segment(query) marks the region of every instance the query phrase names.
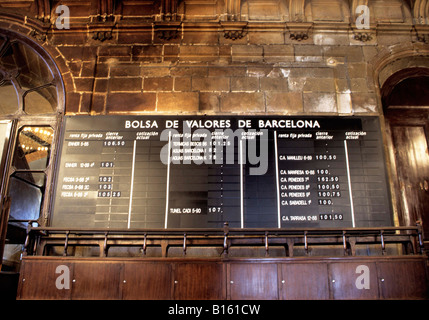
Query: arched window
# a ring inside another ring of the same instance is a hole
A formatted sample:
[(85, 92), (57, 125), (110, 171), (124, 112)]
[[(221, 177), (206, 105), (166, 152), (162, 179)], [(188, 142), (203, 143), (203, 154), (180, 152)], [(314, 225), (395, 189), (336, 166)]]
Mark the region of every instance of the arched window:
[(26, 230), (28, 223), (37, 224), (45, 224), (48, 218), (49, 201), (46, 201), (49, 194), (51, 177), (53, 170), (53, 158), (58, 127), (64, 107), (64, 92), (60, 73), (48, 54), (35, 43), (28, 39), (12, 32), (0, 29), (0, 131), (0, 145), (2, 154), (1, 173), (1, 198), (0, 241), (0, 253), (5, 242), (2, 269), (11, 270), (16, 270), (17, 257), (25, 240)]

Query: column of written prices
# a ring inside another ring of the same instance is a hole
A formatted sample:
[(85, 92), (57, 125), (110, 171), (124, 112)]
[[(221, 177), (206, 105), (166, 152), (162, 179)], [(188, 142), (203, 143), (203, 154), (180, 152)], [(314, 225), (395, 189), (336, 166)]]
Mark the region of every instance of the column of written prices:
[(317, 194), (318, 215), (316, 216), (319, 221), (319, 225), (323, 227), (355, 227), (355, 221), (353, 207), (352, 194), (350, 188), (348, 170), (348, 162), (344, 143), (343, 130), (338, 130), (328, 129), (315, 132), (315, 159), (316, 163), (315, 172), (315, 178)]
[(346, 130), (344, 133), (344, 139), (347, 150), (350, 169), (351, 188), (353, 195), (354, 214), (356, 221), (356, 226), (363, 227), (375, 227), (391, 225), (391, 205), (386, 194), (388, 189), (385, 172), (383, 149), (379, 130), (377, 130), (377, 118), (364, 118), (362, 121), (362, 130)]
[[(101, 227), (122, 227), (126, 224), (127, 200), (129, 193), (127, 189), (122, 189), (122, 183), (130, 177), (131, 164), (128, 159), (130, 151), (129, 142), (118, 132), (103, 132), (103, 130), (91, 129), (90, 125), (81, 130), (72, 128), (76, 124), (70, 123), (71, 129), (66, 130), (62, 150), (60, 168), (53, 217), (53, 227), (70, 226), (82, 228)], [(74, 122), (70, 119), (66, 119), (66, 127), (68, 121)]]
[[(169, 193), (166, 228), (201, 228), (205, 227), (214, 228), (222, 227), (224, 222), (228, 222), (234, 226), (240, 226), (240, 190), (238, 164), (227, 163), (225, 154), (227, 139), (222, 131), (212, 131), (206, 130), (198, 132), (191, 132), (189, 128), (185, 128), (182, 133), (173, 133), (171, 145), (171, 162), (169, 176)], [(188, 134), (192, 135), (192, 139), (183, 139)]]
[(53, 225), (59, 227), (69, 226), (84, 227), (94, 227), (94, 213), (97, 196), (97, 187), (100, 158), (97, 154), (93, 156), (88, 156), (90, 150), (98, 149), (97, 142), (92, 134), (87, 132), (73, 131), (66, 131), (62, 148), (62, 153), (60, 165), (60, 173), (58, 177), (58, 182), (56, 195), (55, 208), (53, 216)]
[(208, 166), (202, 161), (204, 156), (204, 151), (207, 145), (203, 145), (203, 141), (191, 141), (191, 139), (182, 139), (185, 133), (176, 133), (171, 136), (171, 160), (169, 176), (169, 192), (168, 211), (166, 215), (167, 222), (166, 227), (171, 228), (185, 228), (189, 227), (193, 228), (206, 226), (207, 212), (208, 176)]
[[(254, 154), (259, 156), (259, 163), (256, 165), (250, 163), (249, 157), (245, 159), (243, 188), (244, 186), (244, 227), (249, 228), (273, 228), (280, 227), (277, 211), (277, 198), (276, 177), (275, 154), (274, 133), (267, 130), (256, 130), (247, 132), (244, 136), (248, 139), (242, 142), (246, 143), (247, 155)], [(268, 162), (260, 174), (252, 174), (250, 169), (261, 168), (263, 160)], [(267, 139), (267, 148), (263, 148), (263, 139)], [(256, 149), (254, 153), (249, 149), (254, 146)]]
[(167, 166), (160, 161), (161, 151), (166, 142), (160, 141), (159, 131), (142, 131), (136, 132), (134, 163), (133, 177), (131, 182), (132, 190), (132, 197), (130, 204), (129, 228), (163, 228), (165, 223), (166, 197), (167, 183), (166, 185), (168, 171)]
[(123, 228), (127, 225), (130, 191), (127, 185), (130, 181), (132, 165), (130, 160), (133, 151), (133, 147), (131, 137), (128, 137), (125, 132), (109, 131), (111, 132), (104, 132), (104, 139), (96, 143), (101, 145), (100, 159), (98, 163), (99, 169), (97, 192), (97, 197), (94, 221), (94, 226), (101, 228)]
[(287, 131), (275, 131), (275, 141), (277, 153), (277, 170), (278, 200), (282, 226), (309, 227), (370, 227), (386, 225), (391, 225), (391, 209), (389, 200), (380, 130), (377, 117), (365, 117), (360, 119), (343, 119), (337, 122), (320, 120), (320, 128), (307, 130)]
[[(230, 227), (241, 227), (240, 212), (241, 208), (240, 191), (240, 167), (238, 160), (239, 145), (235, 143), (227, 136), (225, 132), (212, 132), (211, 145), (209, 152), (214, 152), (212, 157), (215, 158), (212, 165), (209, 165), (208, 204), (208, 219), (212, 227), (222, 227), (226, 221)], [(216, 150), (222, 150), (222, 152), (217, 153)]]
[(282, 227), (319, 227), (352, 226), (352, 218), (350, 214), (350, 203), (347, 174), (343, 141), (339, 132), (333, 129), (327, 130), (313, 130), (279, 131), (275, 132), (275, 143), (277, 147), (278, 192), (279, 212)]

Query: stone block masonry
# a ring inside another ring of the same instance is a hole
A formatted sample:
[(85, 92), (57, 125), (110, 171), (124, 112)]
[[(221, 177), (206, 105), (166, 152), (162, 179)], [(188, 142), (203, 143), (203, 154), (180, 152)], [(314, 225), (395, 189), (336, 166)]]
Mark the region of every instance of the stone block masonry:
[[(201, 34), (200, 38), (194, 33), (192, 37), (194, 44), (187, 43), (183, 40), (173, 41), (153, 39), (146, 44), (133, 44), (135, 34), (127, 40), (127, 34), (121, 34), (121, 42), (109, 41), (92, 44), (67, 43), (67, 38), (57, 47), (64, 58), (72, 76), (73, 88), (67, 92), (66, 113), (71, 114), (159, 113), (222, 114), (238, 113), (255, 114), (286, 114), (290, 115), (321, 114), (333, 114), (378, 113), (379, 104), (374, 83), (371, 59), (381, 50), (377, 46), (341, 44), (316, 44), (312, 41), (294, 42), (284, 37), (283, 43), (265, 44), (252, 43), (253, 37), (248, 35), (236, 42), (232, 40), (227, 41), (218, 30), (206, 31), (214, 33), (209, 36)], [(329, 34), (330, 39), (335, 39), (335, 35)]]

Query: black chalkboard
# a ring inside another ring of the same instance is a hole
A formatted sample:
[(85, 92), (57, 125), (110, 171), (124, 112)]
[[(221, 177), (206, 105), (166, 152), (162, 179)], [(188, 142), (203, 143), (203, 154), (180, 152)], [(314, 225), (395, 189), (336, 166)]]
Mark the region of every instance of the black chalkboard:
[(232, 227), (254, 228), (349, 227), (371, 227), (388, 226), (392, 224), (391, 202), (387, 182), (383, 147), (378, 117), (304, 117), (262, 116), (70, 116), (65, 119), (51, 225), (57, 227), (94, 228), (221, 228), (226, 221)]

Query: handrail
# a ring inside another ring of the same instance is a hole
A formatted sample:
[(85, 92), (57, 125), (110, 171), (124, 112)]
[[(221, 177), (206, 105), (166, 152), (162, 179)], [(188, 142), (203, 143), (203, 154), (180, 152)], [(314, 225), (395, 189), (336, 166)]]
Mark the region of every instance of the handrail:
[(363, 234), (378, 234), (382, 231), (386, 233), (398, 231), (413, 231), (420, 232), (421, 231), (419, 226), (407, 226), (403, 227), (384, 227), (376, 228), (372, 227), (356, 228), (295, 228), (291, 229), (281, 228), (183, 228), (159, 229), (155, 228), (149, 229), (132, 229), (98, 228), (77, 228), (37, 227), (30, 227), (31, 231), (36, 231), (48, 233), (63, 233), (68, 232), (78, 234), (105, 234), (107, 231), (110, 235), (117, 234), (123, 235), (142, 234), (176, 235), (185, 233), (192, 234), (223, 234), (226, 229), (229, 234), (241, 234), (264, 235), (268, 233), (272, 235), (297, 235), (306, 233), (309, 235), (319, 235), (336, 234), (342, 236), (344, 232), (349, 235)]
[(70, 228), (38, 227), (28, 226), (27, 237), (25, 244), (24, 254), (35, 254), (36, 248), (31, 253), (29, 249), (31, 236), (38, 239), (33, 241), (34, 247), (37, 247), (37, 241), (43, 241), (51, 244), (63, 241), (64, 245), (63, 255), (67, 256), (68, 245), (77, 245), (78, 241), (86, 240), (99, 243), (101, 256), (107, 256), (109, 246), (135, 246), (135, 242), (139, 240), (144, 256), (149, 245), (154, 245), (154, 241), (158, 241), (158, 246), (162, 241), (164, 246), (181, 246), (185, 257), (188, 247), (198, 243), (218, 245), (223, 247), (223, 254), (227, 255), (230, 247), (234, 245), (253, 245), (265, 247), (266, 256), (269, 256), (269, 245), (274, 243), (278, 245), (283, 244), (284, 246), (303, 245), (306, 254), (309, 254), (309, 244), (342, 244), (345, 256), (348, 252), (357, 242), (364, 243), (380, 243), (382, 254), (386, 254), (386, 242), (392, 243), (402, 243), (413, 240), (418, 253), (424, 254), (424, 247), (421, 223), (415, 226), (387, 227), (376, 228), (372, 227), (360, 228), (298, 228), (294, 229), (274, 228), (230, 228), (226, 222), (223, 228), (206, 228), (148, 229), (124, 229), (84, 228), (74, 229)]

